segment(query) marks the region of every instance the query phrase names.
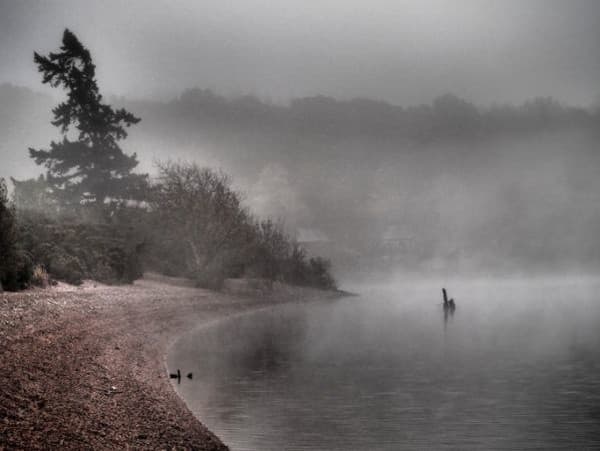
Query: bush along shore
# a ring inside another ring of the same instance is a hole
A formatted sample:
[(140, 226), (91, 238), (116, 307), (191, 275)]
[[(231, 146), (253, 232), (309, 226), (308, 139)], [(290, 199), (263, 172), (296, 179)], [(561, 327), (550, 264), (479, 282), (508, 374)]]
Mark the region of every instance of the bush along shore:
[(306, 253), (286, 232), (282, 222), (257, 218), (245, 207), (226, 174), (191, 163), (162, 162), (157, 164), (157, 173), (152, 176), (135, 172), (138, 162), (136, 154), (126, 155), (119, 143), (127, 137), (127, 129), (142, 120), (124, 109), (114, 109), (104, 102), (97, 83), (91, 54), (72, 32), (65, 30), (60, 51), (46, 55), (34, 54), (34, 61), (43, 76), (42, 82), (64, 90), (67, 98), (54, 108), (52, 122), (63, 136), (61, 140), (51, 142), (47, 149), (29, 149), (31, 158), (46, 169), (46, 173), (30, 180), (12, 180), (14, 187), (11, 201), (4, 179), (0, 181), (0, 286), (7, 290), (20, 290), (33, 284), (44, 285), (55, 279), (77, 284), (87, 278), (109, 283), (129, 283), (139, 277), (145, 268), (171, 275), (192, 278), (200, 287), (221, 288), (225, 279), (235, 277), (261, 278), (290, 284), (335, 289), (329, 261)]
[(305, 250), (286, 233), (282, 223), (254, 218), (241, 204), (238, 194), (231, 189), (227, 176), (192, 164), (168, 164), (161, 168), (160, 177), (147, 187), (150, 193), (144, 203), (133, 206), (82, 205), (65, 209), (32, 209), (27, 207), (17, 185), (13, 202), (8, 199), (6, 185), (0, 178), (0, 285), (4, 290), (14, 291), (34, 286), (45, 286), (54, 280), (77, 284), (87, 278), (110, 284), (130, 283), (140, 276), (144, 270), (153, 270), (169, 276), (181, 276), (193, 279), (199, 287), (220, 289), (225, 279), (234, 278), (261, 279), (324, 289), (336, 289), (329, 261), (319, 257), (308, 256)]

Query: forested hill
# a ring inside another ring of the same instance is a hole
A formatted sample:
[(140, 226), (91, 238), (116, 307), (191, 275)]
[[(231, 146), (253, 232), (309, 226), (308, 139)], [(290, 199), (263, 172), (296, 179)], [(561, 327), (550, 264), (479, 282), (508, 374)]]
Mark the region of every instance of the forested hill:
[[(169, 102), (145, 101), (111, 98), (110, 103), (124, 107), (142, 118), (124, 145), (125, 151), (138, 153), (141, 171), (153, 173), (153, 161), (166, 158), (195, 161), (204, 166), (221, 167), (232, 174), (238, 188), (245, 192), (245, 200), (259, 216), (284, 217), (291, 230), (307, 232), (300, 235), (321, 237), (313, 244), (333, 253), (342, 252), (345, 262), (351, 256), (386, 258), (411, 266), (451, 260), (455, 266), (524, 267), (543, 262), (544, 265), (600, 262), (600, 249), (594, 236), (600, 224), (600, 206), (594, 193), (600, 192), (600, 184), (594, 170), (600, 163), (600, 108), (569, 107), (549, 98), (530, 99), (518, 105), (477, 106), (451, 95), (440, 96), (427, 106), (397, 106), (367, 99), (339, 100), (321, 96), (292, 100), (287, 106), (268, 103), (251, 96), (227, 98), (207, 90), (191, 89)], [(0, 176), (31, 177), (40, 171), (27, 156), (27, 148), (45, 144), (56, 133), (48, 123), (52, 100), (22, 88), (2, 84), (0, 94), (1, 126), (0, 152), (10, 166), (0, 168)]]
[[(338, 100), (324, 95), (294, 99), (287, 105), (278, 105), (262, 101), (254, 96), (224, 97), (205, 89), (188, 89), (171, 102), (164, 102), (111, 98), (110, 102), (120, 104), (134, 111), (144, 119), (136, 135), (140, 140), (149, 137), (167, 145), (175, 144), (183, 149), (206, 142), (227, 141), (226, 135), (252, 135), (257, 145), (253, 146), (253, 140), (248, 141), (244, 149), (232, 149), (232, 152), (263, 153), (265, 157), (285, 157), (297, 151), (296, 145), (308, 142), (300, 150), (310, 151), (311, 143), (329, 143), (361, 140), (380, 145), (369, 147), (369, 152), (399, 153), (410, 144), (424, 145), (447, 140), (469, 141), (505, 137), (516, 137), (550, 131), (579, 129), (592, 132), (600, 130), (600, 106), (587, 108), (566, 106), (549, 97), (540, 97), (528, 100), (519, 105), (499, 104), (481, 107), (450, 94), (438, 97), (430, 104), (411, 106), (400, 106), (369, 99)], [(54, 99), (29, 89), (3, 83), (0, 87), (0, 156), (11, 155), (12, 164), (0, 170), (0, 176), (28, 174), (34, 167), (26, 157), (26, 148), (45, 142), (55, 133), (47, 119)]]
[(569, 127), (594, 128), (600, 123), (600, 106), (587, 108), (567, 106), (550, 97), (538, 97), (526, 100), (521, 105), (499, 104), (488, 106), (477, 106), (452, 94), (441, 95), (428, 104), (409, 106), (398, 106), (386, 102), (361, 98), (342, 100), (320, 95), (294, 99), (287, 105), (280, 105), (264, 102), (253, 96), (242, 96), (231, 98), (220, 96), (207, 89), (189, 89), (170, 102), (124, 102), (128, 106), (161, 118), (161, 122), (182, 125), (179, 121), (192, 122), (199, 126), (214, 126), (305, 134), (312, 134), (334, 138), (367, 136), (383, 139), (405, 139), (426, 142), (450, 138), (472, 139), (507, 134), (533, 133), (545, 130)]

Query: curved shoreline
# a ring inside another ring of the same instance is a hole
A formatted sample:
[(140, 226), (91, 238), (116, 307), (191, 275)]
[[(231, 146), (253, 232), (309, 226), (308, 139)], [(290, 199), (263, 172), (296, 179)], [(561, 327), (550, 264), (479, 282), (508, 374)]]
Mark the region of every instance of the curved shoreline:
[(265, 296), (235, 296), (165, 283), (163, 279), (143, 279), (132, 286), (112, 287), (89, 285), (83, 288), (64, 288), (0, 294), (0, 419), (0, 449), (181, 449), (224, 450), (229, 449), (194, 416), (172, 385), (165, 370), (169, 350), (179, 338), (199, 327), (281, 303), (341, 297), (342, 293), (330, 293), (304, 288), (280, 287)]
[[(163, 363), (165, 374), (173, 373), (176, 369), (169, 367), (168, 358), (173, 348), (180, 340), (201, 330), (217, 326), (228, 321), (235, 321), (235, 319), (239, 317), (275, 307), (274, 305), (269, 305), (265, 306), (261, 305), (256, 307), (250, 307), (246, 310), (245, 310), (221, 317), (214, 318), (210, 320), (200, 323), (176, 336), (169, 342), (164, 351), (163, 356)], [(185, 399), (181, 396), (173, 382), (169, 381), (172, 390), (185, 405), (187, 409), (197, 420), (199, 422), (203, 424), (202, 419), (195, 415)], [(216, 435), (213, 431), (212, 433)]]
[[(267, 304), (261, 304), (244, 309), (231, 314), (211, 319), (207, 321), (201, 322), (195, 326), (183, 332), (172, 340), (166, 348), (163, 361), (165, 372), (169, 373), (176, 370), (168, 366), (168, 358), (172, 351), (179, 341), (206, 329), (214, 328), (220, 326), (224, 323), (231, 322), (243, 317), (265, 311), (295, 302), (302, 302), (306, 303), (319, 301), (332, 296), (336, 298), (353, 295), (339, 290), (337, 293), (331, 293), (317, 292), (316, 295), (306, 296), (299, 299), (281, 299), (277, 302), (270, 302)], [(174, 382), (170, 381), (171, 386), (173, 390), (186, 406), (186, 407), (199, 422), (203, 424), (201, 418), (194, 414), (184, 397), (179, 393)]]

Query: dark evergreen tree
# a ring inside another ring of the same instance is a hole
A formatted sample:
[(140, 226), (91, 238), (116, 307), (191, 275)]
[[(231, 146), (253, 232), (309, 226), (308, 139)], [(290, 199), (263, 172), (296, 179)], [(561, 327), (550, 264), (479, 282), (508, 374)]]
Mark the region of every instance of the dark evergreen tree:
[(136, 154), (126, 155), (119, 146), (118, 142), (127, 136), (126, 127), (138, 123), (140, 119), (124, 109), (115, 109), (104, 103), (97, 84), (94, 65), (90, 53), (70, 30), (65, 29), (60, 50), (45, 57), (34, 52), (34, 60), (43, 76), (43, 82), (55, 87), (61, 87), (67, 92), (67, 99), (53, 109), (54, 120), (52, 124), (60, 128), (63, 138), (58, 142), (51, 141), (49, 150), (30, 149), (30, 155), (37, 164), (43, 164), (47, 169), (46, 179), (50, 193), (61, 205), (68, 206), (87, 204), (102, 205), (137, 198), (148, 176), (131, 172), (138, 164)]
[(0, 292), (4, 289), (11, 290), (17, 290), (26, 287), (31, 277), (32, 270), (30, 261), (25, 254), (20, 251), (17, 245), (18, 239), (17, 226), (14, 207), (9, 203), (6, 185), (4, 179), (0, 178)]
[(14, 223), (14, 214), (8, 203), (6, 184), (2, 178), (0, 178), (0, 292), (7, 284), (7, 280), (10, 276), (10, 273), (14, 271), (15, 258), (16, 250), (15, 246), (16, 240), (16, 229)]

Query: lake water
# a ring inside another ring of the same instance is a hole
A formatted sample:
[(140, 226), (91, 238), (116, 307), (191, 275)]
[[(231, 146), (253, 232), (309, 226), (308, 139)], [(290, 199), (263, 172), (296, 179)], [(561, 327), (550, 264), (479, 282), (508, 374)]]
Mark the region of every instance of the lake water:
[[(361, 295), (331, 302), (284, 306), (231, 319), (184, 336), (169, 355), (169, 366), (194, 373), (193, 380), (183, 379), (177, 388), (193, 412), (233, 450), (373, 450), (432, 449), (600, 449), (600, 281), (590, 278), (401, 282), (374, 287), (353, 287)], [(454, 316), (444, 317), (441, 302), (442, 283), (458, 303)]]

